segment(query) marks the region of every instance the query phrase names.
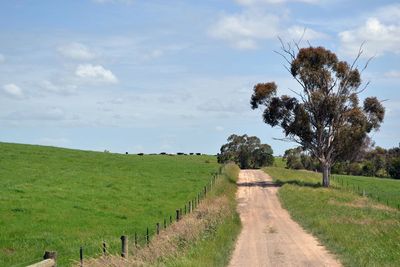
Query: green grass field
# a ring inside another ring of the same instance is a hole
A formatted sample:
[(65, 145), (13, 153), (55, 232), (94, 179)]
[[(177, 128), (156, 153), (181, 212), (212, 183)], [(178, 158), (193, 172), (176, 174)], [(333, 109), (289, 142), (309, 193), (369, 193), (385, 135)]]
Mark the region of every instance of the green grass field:
[(387, 205), (396, 208), (400, 208), (400, 180), (389, 179), (385, 178), (368, 177), (360, 176), (338, 175), (334, 174), (333, 177), (333, 184), (336, 186), (349, 189), (363, 195), (363, 190), (367, 196)]
[(85, 256), (92, 256), (100, 251), (100, 243), (104, 240), (109, 244), (111, 252), (116, 252), (120, 249), (119, 237), (123, 234), (133, 235), (137, 231), (142, 240), (147, 226), (154, 233), (155, 223), (174, 215), (175, 210), (194, 198), (211, 177), (211, 173), (219, 169), (215, 156), (167, 156), (153, 155), (141, 156), (82, 151), (49, 147), (0, 143), (0, 229), (0, 266), (25, 266), (22, 264), (42, 258), (44, 250), (57, 250), (59, 257), (59, 265), (64, 266), (79, 257), (79, 247), (83, 246)]
[[(318, 237), (321, 242), (337, 255), (345, 266), (397, 266), (400, 261), (400, 211), (396, 208), (387, 206), (383, 203), (371, 198), (361, 196), (355, 191), (347, 190), (354, 188), (350, 186), (346, 188), (341, 186), (341, 180), (333, 180), (334, 187), (327, 189), (319, 186), (321, 181), (321, 174), (307, 171), (291, 170), (278, 167), (269, 167), (265, 169), (275, 180), (283, 185), (279, 191), (279, 197), (284, 207), (289, 210), (291, 216), (306, 229)], [(380, 200), (387, 199), (392, 203), (397, 202), (400, 192), (400, 181), (365, 177), (343, 176), (344, 183), (347, 187), (347, 181), (355, 186), (373, 189), (373, 193), (380, 196)]]

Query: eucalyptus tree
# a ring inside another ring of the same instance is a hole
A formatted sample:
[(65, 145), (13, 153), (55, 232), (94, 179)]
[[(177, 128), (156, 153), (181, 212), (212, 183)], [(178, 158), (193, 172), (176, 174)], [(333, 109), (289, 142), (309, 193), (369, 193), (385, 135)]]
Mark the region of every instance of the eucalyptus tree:
[(330, 169), (337, 160), (353, 157), (362, 146), (370, 132), (379, 128), (384, 119), (385, 109), (379, 100), (375, 97), (369, 97), (365, 98), (362, 105), (359, 104), (359, 94), (367, 87), (368, 83), (362, 83), (361, 76), (362, 71), (367, 67), (369, 60), (361, 71), (357, 68), (356, 64), (362, 53), (361, 47), (356, 58), (352, 64), (339, 60), (336, 54), (323, 47), (312, 47), (300, 48), (296, 45), (282, 45), (282, 52), (278, 53), (283, 56), (288, 64), (286, 68), (299, 85), (298, 90), (292, 90), (296, 97), (285, 95), (277, 96), (277, 86), (275, 82), (259, 83), (255, 85), (251, 100), (252, 109), (264, 107), (263, 121), (273, 127), (277, 126), (282, 128), (285, 138), (281, 139), (298, 143), (305, 151), (309, 151), (320, 163), (323, 171), (322, 180), (322, 185), (326, 187), (330, 186)]

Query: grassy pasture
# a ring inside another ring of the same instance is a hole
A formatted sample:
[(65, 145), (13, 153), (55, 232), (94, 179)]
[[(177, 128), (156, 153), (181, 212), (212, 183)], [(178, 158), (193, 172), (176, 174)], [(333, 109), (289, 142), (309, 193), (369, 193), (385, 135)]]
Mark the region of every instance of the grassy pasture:
[[(274, 180), (283, 184), (279, 192), (280, 199), (284, 207), (289, 210), (291, 216), (306, 229), (318, 237), (320, 241), (339, 257), (345, 266), (397, 266), (400, 261), (400, 211), (393, 207), (388, 206), (374, 199), (360, 196), (356, 192), (348, 190), (339, 183), (337, 179), (332, 182), (336, 187), (327, 189), (320, 187), (321, 174), (299, 170), (292, 170), (276, 167), (267, 167), (266, 172), (272, 176)], [(400, 181), (367, 177), (343, 176), (345, 186), (348, 181), (363, 188), (368, 188), (382, 199), (388, 199), (393, 203), (397, 200), (400, 193)]]
[(142, 243), (147, 226), (154, 233), (155, 223), (174, 215), (175, 210), (194, 198), (197, 194), (210, 179), (211, 173), (219, 169), (215, 156), (172, 156), (150, 155), (142, 156), (83, 151), (39, 146), (0, 143), (0, 230), (0, 266), (11, 266), (40, 259), (45, 249), (59, 252), (59, 264), (64, 267), (73, 259), (77, 260), (79, 256), (79, 247), (83, 245), (85, 256), (92, 256), (100, 251), (100, 246), (103, 239), (109, 244), (111, 252), (116, 253), (120, 247), (119, 235), (128, 234), (132, 240), (133, 233), (137, 230)]
[(364, 190), (367, 196), (387, 205), (396, 208), (400, 208), (400, 180), (396, 180), (392, 179), (371, 177), (357, 176), (341, 175), (333, 174), (333, 182), (336, 186), (349, 189), (362, 194), (363, 190)]

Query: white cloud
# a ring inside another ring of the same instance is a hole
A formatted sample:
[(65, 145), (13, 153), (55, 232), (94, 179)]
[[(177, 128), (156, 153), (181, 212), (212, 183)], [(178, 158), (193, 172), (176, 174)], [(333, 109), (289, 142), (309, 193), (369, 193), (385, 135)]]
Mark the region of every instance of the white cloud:
[(227, 41), (237, 48), (242, 49), (252, 49), (257, 48), (259, 40), (266, 39), (277, 38), (279, 31), (279, 17), (275, 15), (269, 14), (251, 9), (238, 14), (228, 15), (223, 15), (212, 28), (210, 31), (210, 35), (215, 38)]
[(363, 56), (368, 57), (375, 56), (380, 56), (387, 53), (391, 53), (400, 54), (400, 23), (398, 19), (400, 16), (400, 7), (396, 10), (389, 10), (386, 18), (384, 9), (378, 10), (376, 17), (374, 16), (367, 19), (364, 24), (349, 30), (340, 32), (339, 35), (341, 42), (341, 51), (346, 54), (352, 55), (356, 55), (360, 46), (365, 41), (364, 52)]
[(400, 71), (398, 70), (391, 70), (393, 71), (386, 72), (384, 75), (385, 77), (390, 78), (400, 78)]
[(58, 48), (58, 52), (64, 57), (76, 60), (89, 60), (93, 59), (97, 56), (92, 52), (84, 45), (83, 44), (74, 42), (67, 45), (62, 46)]
[(119, 97), (120, 98), (115, 98), (110, 100), (111, 105), (112, 104), (119, 105), (124, 103), (124, 99)]
[[(287, 37), (291, 39), (300, 39), (306, 29), (303, 39), (305, 41), (327, 38), (327, 35), (306, 27), (299, 25), (286, 25), (289, 23), (288, 10), (282, 7), (271, 9), (268, 5), (259, 7), (258, 4), (279, 3), (288, 2), (283, 0), (241, 0), (237, 1), (245, 7), (241, 12), (234, 14), (223, 14), (216, 23), (210, 27), (209, 33), (212, 37), (226, 41), (236, 48), (241, 49), (255, 49), (259, 47), (261, 42), (267, 40), (277, 40), (279, 36)], [(306, 1), (310, 3), (315, 1)]]
[(110, 3), (116, 3), (131, 4), (135, 1), (133, 0), (92, 0), (93, 2), (101, 4)]
[(400, 20), (400, 4), (394, 4), (390, 5), (387, 5), (380, 8), (376, 11), (376, 16), (380, 18), (382, 21), (387, 22), (395, 22), (399, 20)]
[(217, 132), (221, 132), (224, 131), (224, 127), (220, 126), (216, 126), (215, 129)]
[(118, 80), (114, 74), (109, 70), (100, 65), (84, 64), (80, 64), (77, 68), (75, 72), (76, 76), (80, 77), (81, 78), (88, 79), (93, 81), (100, 82), (116, 83), (119, 81)]
[(62, 95), (71, 95), (76, 93), (77, 86), (73, 84), (56, 84), (48, 80), (43, 80), (39, 82), (40, 89), (41, 87), (45, 92)]
[(155, 59), (161, 57), (164, 53), (164, 51), (160, 49), (155, 49), (149, 52), (149, 53), (144, 55), (144, 58), (149, 60), (151, 59)]
[(58, 107), (48, 107), (46, 108), (39, 108), (34, 110), (30, 110), (16, 111), (11, 113), (6, 116), (6, 119), (13, 120), (35, 121), (58, 121), (63, 120), (66, 118), (64, 110)]
[(7, 84), (3, 86), (3, 91), (7, 96), (18, 99), (24, 98), (24, 94), (22, 89), (16, 85), (12, 83), (11, 84)]
[(324, 39), (328, 37), (326, 34), (310, 29), (296, 25), (295, 26), (291, 26), (287, 31), (287, 36), (288, 36), (292, 39), (298, 41), (301, 37), (303, 41), (309, 41), (317, 39)]
[(313, 4), (321, 2), (321, 0), (236, 0), (237, 3), (241, 5), (248, 6), (260, 5), (264, 4), (281, 4), (287, 2), (302, 2), (306, 3)]
[(3, 54), (0, 54), (0, 63), (1, 63), (5, 62), (5, 58)]
[(45, 91), (51, 93), (63, 95), (70, 95), (75, 93), (77, 88), (77, 86), (75, 85), (62, 85), (56, 84), (48, 80), (42, 80), (39, 84), (40, 87)]

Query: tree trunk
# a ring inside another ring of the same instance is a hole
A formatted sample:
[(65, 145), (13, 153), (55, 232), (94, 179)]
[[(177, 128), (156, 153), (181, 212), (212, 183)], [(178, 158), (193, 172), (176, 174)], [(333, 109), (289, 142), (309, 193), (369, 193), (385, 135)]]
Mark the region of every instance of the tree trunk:
[(323, 167), (323, 176), (322, 183), (323, 187), (329, 187), (330, 185), (330, 166), (328, 164), (324, 164)]

